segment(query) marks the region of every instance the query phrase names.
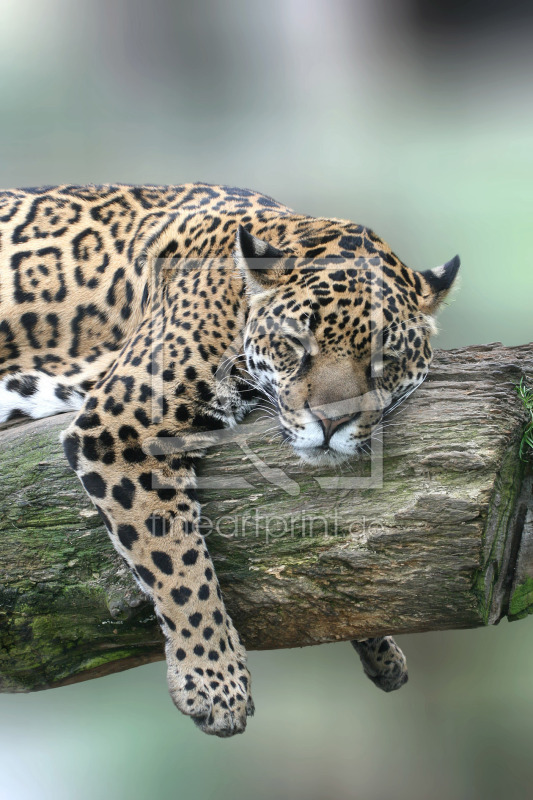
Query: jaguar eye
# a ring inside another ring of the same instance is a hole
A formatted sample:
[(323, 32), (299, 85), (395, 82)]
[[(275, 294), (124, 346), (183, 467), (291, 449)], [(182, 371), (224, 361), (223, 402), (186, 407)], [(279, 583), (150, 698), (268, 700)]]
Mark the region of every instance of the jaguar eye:
[(294, 346), (296, 347), (305, 349), (305, 345), (299, 337), (289, 334), (285, 334), (285, 339)]
[(381, 352), (374, 355), (371, 362), (371, 372), (375, 374), (381, 374), (386, 367), (399, 361), (399, 356), (394, 353), (389, 352), (383, 353)]
[(391, 364), (396, 363), (400, 361), (400, 355), (392, 352), (388, 352), (383, 355), (383, 362), (386, 364)]
[(287, 324), (282, 327), (281, 333), (284, 341), (299, 352), (303, 350), (307, 354), (311, 356), (315, 355), (320, 351), (313, 335), (309, 330), (303, 329), (299, 329), (292, 325)]

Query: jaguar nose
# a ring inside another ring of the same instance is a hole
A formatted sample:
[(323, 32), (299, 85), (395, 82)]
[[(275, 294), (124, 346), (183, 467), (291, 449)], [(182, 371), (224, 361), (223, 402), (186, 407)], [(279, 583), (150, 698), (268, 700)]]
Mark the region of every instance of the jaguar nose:
[(312, 412), (314, 416), (318, 419), (324, 434), (324, 440), (323, 447), (328, 445), (333, 434), (340, 428), (360, 416), (359, 413), (352, 415), (346, 415), (334, 418), (329, 418), (318, 409), (313, 409)]

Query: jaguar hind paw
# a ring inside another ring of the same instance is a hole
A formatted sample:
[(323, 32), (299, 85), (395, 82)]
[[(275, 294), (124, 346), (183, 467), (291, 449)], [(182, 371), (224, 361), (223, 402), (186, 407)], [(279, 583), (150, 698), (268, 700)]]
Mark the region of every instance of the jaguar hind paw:
[(381, 637), (351, 641), (352, 645), (359, 655), (366, 675), (376, 686), (386, 692), (394, 691), (402, 687), (408, 680), (407, 662), (405, 656), (392, 637)]

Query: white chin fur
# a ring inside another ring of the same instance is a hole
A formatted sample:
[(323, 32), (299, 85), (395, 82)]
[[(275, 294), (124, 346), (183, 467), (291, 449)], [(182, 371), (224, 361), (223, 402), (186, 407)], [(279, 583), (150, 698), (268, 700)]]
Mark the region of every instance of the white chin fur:
[(293, 447), (293, 451), (299, 456), (301, 462), (317, 466), (329, 466), (341, 464), (350, 458), (356, 455), (357, 451), (355, 448), (352, 452), (341, 452), (330, 449), (326, 450), (319, 447)]
[(340, 464), (357, 455), (360, 441), (357, 437), (357, 430), (355, 422), (332, 434), (329, 449), (322, 449), (324, 437), (321, 427), (318, 423), (307, 424), (304, 435), (300, 432), (294, 436), (292, 443), (293, 450), (300, 458), (303, 463), (323, 466)]

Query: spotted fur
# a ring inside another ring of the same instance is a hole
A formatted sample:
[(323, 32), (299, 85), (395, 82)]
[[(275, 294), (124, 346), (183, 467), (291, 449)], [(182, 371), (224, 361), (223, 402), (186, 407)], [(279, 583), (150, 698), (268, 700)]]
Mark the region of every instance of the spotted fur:
[[(80, 411), (63, 435), (65, 455), (100, 513), (114, 544), (153, 603), (165, 636), (169, 687), (175, 704), (206, 732), (225, 737), (243, 731), (253, 708), (245, 650), (225, 608), (213, 564), (199, 529), (200, 509), (195, 489), (195, 464), (216, 430), (236, 424), (263, 394), (273, 402), (283, 436), (306, 463), (338, 463), (360, 451), (383, 415), (419, 385), (430, 367), (433, 314), (449, 290), (459, 266), (458, 258), (434, 270), (413, 273), (369, 228), (346, 221), (302, 216), (261, 193), (227, 187), (194, 184), (179, 186), (65, 186), (0, 192), (0, 422), (22, 414), (35, 418), (73, 409)], [(387, 637), (354, 643), (369, 677), (386, 690), (397, 688), (406, 680), (404, 656)]]

